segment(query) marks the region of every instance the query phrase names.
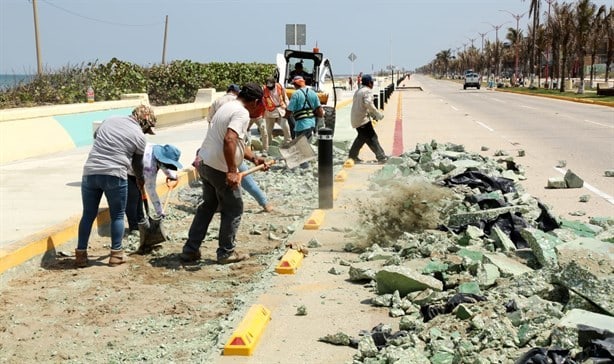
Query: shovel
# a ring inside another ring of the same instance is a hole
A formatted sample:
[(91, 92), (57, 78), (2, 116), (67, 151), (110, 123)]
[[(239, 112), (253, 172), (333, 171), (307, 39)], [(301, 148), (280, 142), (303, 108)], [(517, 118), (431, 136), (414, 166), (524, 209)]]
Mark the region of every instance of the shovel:
[(316, 155), (314, 151), (306, 137), (303, 135), (291, 141), (288, 147), (284, 148), (278, 148), (281, 154), (286, 163), (286, 166), (290, 169), (295, 168), (303, 163), (316, 159)]
[[(138, 252), (142, 253), (150, 250), (153, 246), (164, 242), (168, 240), (168, 236), (166, 233), (162, 223), (162, 218), (154, 218), (150, 216), (148, 200), (145, 192), (142, 190), (143, 201), (147, 217), (147, 222), (139, 224), (140, 242)], [(170, 189), (168, 190), (163, 208), (163, 214), (166, 209), (172, 191), (176, 186), (178, 181), (167, 180), (166, 186)]]

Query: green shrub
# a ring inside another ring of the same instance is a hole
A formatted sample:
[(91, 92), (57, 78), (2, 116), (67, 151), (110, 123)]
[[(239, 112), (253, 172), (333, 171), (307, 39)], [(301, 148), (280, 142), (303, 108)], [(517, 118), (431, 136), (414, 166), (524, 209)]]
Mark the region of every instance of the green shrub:
[(148, 93), (150, 101), (153, 105), (166, 105), (193, 102), (198, 89), (213, 87), (220, 91), (225, 90), (229, 84), (235, 83), (240, 85), (250, 81), (262, 84), (275, 70), (275, 65), (255, 63), (210, 63), (206, 64), (185, 60), (177, 61), (164, 65), (154, 65), (148, 68), (113, 58), (107, 64), (90, 63), (77, 66), (65, 66), (58, 70), (35, 76), (31, 82), (19, 84), (6, 90), (0, 90), (0, 108), (27, 107), (41, 105), (75, 103), (86, 102), (86, 92), (89, 85), (95, 90), (95, 101), (118, 100), (123, 93)]

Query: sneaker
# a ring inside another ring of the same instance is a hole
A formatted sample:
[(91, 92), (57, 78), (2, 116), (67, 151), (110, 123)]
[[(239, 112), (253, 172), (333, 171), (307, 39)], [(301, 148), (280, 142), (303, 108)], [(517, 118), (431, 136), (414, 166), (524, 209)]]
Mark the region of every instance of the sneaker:
[(379, 159), (377, 161), (378, 164), (386, 164), (389, 158), (389, 157), (386, 156), (386, 157)]
[(365, 161), (357, 157), (353, 158), (355, 157), (350, 157), (348, 158), (353, 160), (355, 164), (360, 164), (364, 162)]
[(230, 255), (223, 257), (218, 257), (217, 262), (219, 264), (227, 264), (234, 263), (246, 260), (250, 258), (250, 255), (246, 253), (239, 253), (235, 251), (233, 251)]
[(201, 259), (201, 255), (199, 251), (195, 251), (197, 252), (182, 252), (179, 256), (180, 260), (185, 263), (193, 263), (197, 262)]

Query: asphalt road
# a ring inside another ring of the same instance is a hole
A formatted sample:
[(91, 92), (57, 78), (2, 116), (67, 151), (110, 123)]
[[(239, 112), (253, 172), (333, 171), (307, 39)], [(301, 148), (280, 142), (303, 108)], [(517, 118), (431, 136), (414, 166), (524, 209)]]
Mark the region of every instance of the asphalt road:
[[(566, 213), (573, 208), (586, 210), (587, 214), (599, 214), (614, 215), (614, 178), (604, 178), (604, 170), (614, 168), (614, 108), (529, 96), (506, 93), (489, 90), (463, 89), (461, 84), (449, 81), (436, 80), (426, 76), (414, 75), (411, 80), (412, 85), (420, 85), (424, 92), (406, 92), (404, 98), (404, 115), (408, 113), (410, 141), (424, 142), (427, 134), (433, 138), (444, 141), (453, 141), (465, 144), (474, 151), (479, 151), (481, 145), (489, 146), (491, 151), (481, 153), (492, 156), (495, 148), (507, 150), (513, 157), (520, 148), (526, 151), (528, 157), (516, 159), (527, 168), (527, 189), (533, 194), (550, 199), (555, 206), (558, 200), (567, 199), (566, 203), (560, 206), (560, 213)], [(544, 191), (548, 177), (560, 176), (566, 170), (554, 168), (559, 160), (565, 160), (568, 168), (582, 177), (587, 184), (583, 190)], [(592, 194), (594, 203), (577, 205), (577, 194)]]

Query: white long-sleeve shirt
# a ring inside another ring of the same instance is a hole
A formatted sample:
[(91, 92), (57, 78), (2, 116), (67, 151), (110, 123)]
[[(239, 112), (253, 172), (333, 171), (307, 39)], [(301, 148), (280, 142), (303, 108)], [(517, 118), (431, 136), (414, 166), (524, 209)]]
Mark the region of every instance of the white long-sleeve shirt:
[(379, 120), (383, 118), (383, 114), (378, 111), (374, 106), (371, 88), (364, 86), (356, 91), (353, 97), (353, 102), (351, 112), (351, 123), (353, 128), (357, 128), (372, 121), (371, 119)]
[(153, 154), (153, 148), (156, 144), (147, 143), (143, 158), (143, 170), (145, 186), (145, 190), (149, 198), (155, 209), (157, 215), (162, 215), (162, 205), (156, 190), (157, 182), (156, 184), (158, 170), (161, 170), (169, 179), (177, 179), (177, 171), (169, 169), (160, 164)]

